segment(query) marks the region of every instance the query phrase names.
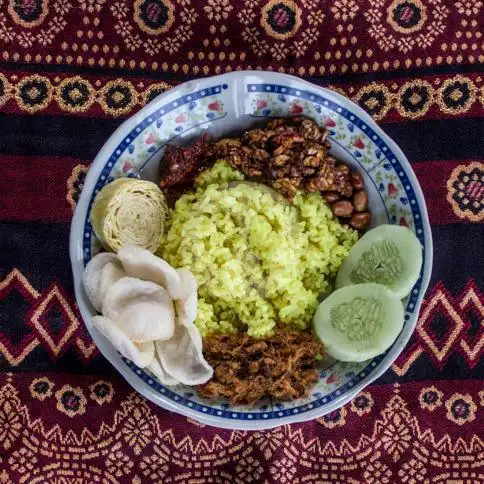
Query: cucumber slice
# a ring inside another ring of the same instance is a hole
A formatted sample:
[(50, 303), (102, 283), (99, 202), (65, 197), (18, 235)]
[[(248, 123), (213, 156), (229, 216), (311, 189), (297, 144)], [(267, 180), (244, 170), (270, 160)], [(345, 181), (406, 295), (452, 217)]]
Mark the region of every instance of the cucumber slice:
[(339, 288), (353, 284), (368, 283), (376, 283), (384, 285), (391, 290), (401, 299), (407, 296), (418, 279), (422, 263), (422, 248), (420, 242), (412, 231), (405, 227), (393, 225), (381, 225), (367, 232), (351, 249), (348, 256), (340, 267), (336, 280), (336, 287)]
[(320, 304), (314, 316), (313, 325), (315, 333), (324, 346), (326, 352), (332, 357), (338, 360), (356, 362), (363, 361), (374, 357), (386, 351), (393, 343), (403, 327), (404, 311), (400, 299), (391, 291), (381, 284), (367, 283), (348, 286), (335, 291)]

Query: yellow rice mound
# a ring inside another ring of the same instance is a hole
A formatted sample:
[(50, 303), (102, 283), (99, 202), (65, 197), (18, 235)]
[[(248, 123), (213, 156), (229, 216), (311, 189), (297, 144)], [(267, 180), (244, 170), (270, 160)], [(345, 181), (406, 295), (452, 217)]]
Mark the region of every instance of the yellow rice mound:
[(303, 329), (310, 324), (321, 294), (331, 290), (331, 282), (342, 262), (357, 239), (355, 231), (339, 223), (319, 193), (297, 195), (292, 205), (266, 186), (241, 181), (245, 176), (220, 160), (213, 167), (200, 175), (196, 182), (196, 191), (182, 196), (177, 202), (159, 253), (166, 260), (175, 267), (187, 267), (192, 271), (199, 284), (199, 305), (196, 323), (203, 336), (211, 332), (247, 331), (248, 335), (260, 337), (270, 335), (277, 321)]

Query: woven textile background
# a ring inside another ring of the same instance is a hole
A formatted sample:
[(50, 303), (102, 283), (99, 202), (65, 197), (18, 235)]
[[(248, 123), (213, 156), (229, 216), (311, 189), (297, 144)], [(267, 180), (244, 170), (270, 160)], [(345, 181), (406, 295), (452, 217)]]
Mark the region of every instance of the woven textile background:
[[(0, 0), (0, 483), (133, 483), (152, 482), (175, 483), (344, 483), (484, 483), (483, 412), (484, 398), (483, 373), (484, 181), (483, 144), (483, 2), (475, 0), (105, 0)], [(434, 271), (415, 334), (391, 369), (344, 408), (317, 420), (258, 433), (218, 430), (157, 408), (135, 393), (101, 356), (86, 332), (74, 300), (68, 251), (69, 223), (90, 162), (115, 128), (157, 94), (186, 79), (241, 69), (267, 69), (294, 74), (336, 90), (360, 104), (404, 150), (417, 174), (427, 200), (435, 247)]]

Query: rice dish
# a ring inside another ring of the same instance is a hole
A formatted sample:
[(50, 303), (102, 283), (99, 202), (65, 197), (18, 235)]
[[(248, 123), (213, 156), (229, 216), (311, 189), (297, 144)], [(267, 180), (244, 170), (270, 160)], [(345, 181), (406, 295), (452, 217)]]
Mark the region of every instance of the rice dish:
[(308, 328), (322, 294), (331, 290), (333, 281), (339, 267), (358, 238), (357, 232), (337, 220), (319, 192), (309, 193), (298, 193), (291, 204), (278, 197), (270, 188), (256, 183), (243, 181), (244, 175), (220, 160), (195, 179), (195, 191), (183, 195), (176, 203), (158, 254), (175, 267), (185, 267), (192, 271), (199, 285), (199, 304), (196, 324), (203, 336), (213, 332), (226, 332), (246, 331), (249, 336), (262, 337), (272, 334), (276, 324), (281, 323), (300, 329)]

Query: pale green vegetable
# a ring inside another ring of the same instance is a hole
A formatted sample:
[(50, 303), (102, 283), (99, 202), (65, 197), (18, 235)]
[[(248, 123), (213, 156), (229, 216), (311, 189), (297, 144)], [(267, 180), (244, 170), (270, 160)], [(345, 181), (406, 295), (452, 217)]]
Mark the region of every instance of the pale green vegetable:
[(337, 288), (355, 284), (370, 282), (382, 284), (391, 290), (401, 299), (407, 296), (418, 279), (422, 264), (422, 248), (420, 242), (412, 231), (405, 227), (393, 225), (381, 225), (369, 231), (354, 245), (347, 258), (340, 267), (336, 281)]
[(313, 324), (315, 332), (329, 355), (338, 360), (358, 362), (372, 358), (386, 351), (393, 343), (403, 327), (404, 313), (402, 303), (394, 293), (380, 284), (368, 283), (344, 287), (334, 292), (320, 304), (314, 316)]
[(317, 307), (320, 294), (331, 289), (330, 285), (340, 265), (357, 239), (357, 232), (340, 224), (319, 194), (298, 195), (292, 205), (268, 187), (255, 183), (241, 182), (241, 174), (220, 160), (196, 180), (197, 191), (183, 196), (178, 200), (169, 223), (170, 227), (160, 247), (159, 254), (174, 267), (185, 267), (191, 270), (199, 285), (199, 305), (196, 323), (202, 335), (215, 331), (229, 331), (246, 330), (252, 337), (269, 335), (278, 321), (303, 329), (308, 326)]
[(148, 181), (126, 178), (119, 178), (108, 184), (99, 192), (94, 201), (90, 214), (90, 220), (95, 234), (105, 249), (116, 252), (124, 245), (134, 245), (155, 252), (159, 245), (164, 232), (164, 226), (167, 215), (168, 208), (163, 194), (157, 185)]

